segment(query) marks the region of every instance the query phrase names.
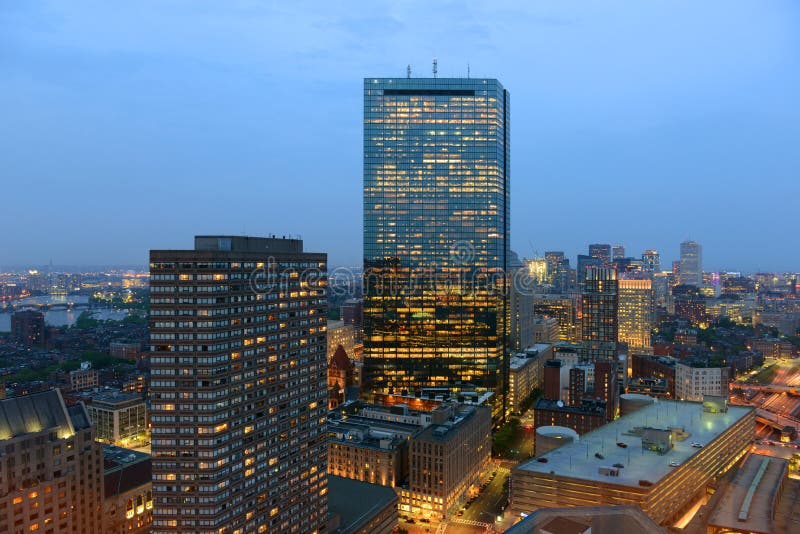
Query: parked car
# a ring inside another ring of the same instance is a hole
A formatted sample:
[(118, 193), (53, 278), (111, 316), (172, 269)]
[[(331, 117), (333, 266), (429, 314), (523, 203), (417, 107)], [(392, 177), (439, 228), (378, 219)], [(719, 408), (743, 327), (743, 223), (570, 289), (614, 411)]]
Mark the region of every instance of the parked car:
[(618, 442), (615, 444), (619, 447), (623, 448), (627, 448), (629, 446), (626, 443), (622, 442)]
[(681, 464), (680, 463), (676, 461), (672, 461), (669, 463), (670, 467), (677, 467)]

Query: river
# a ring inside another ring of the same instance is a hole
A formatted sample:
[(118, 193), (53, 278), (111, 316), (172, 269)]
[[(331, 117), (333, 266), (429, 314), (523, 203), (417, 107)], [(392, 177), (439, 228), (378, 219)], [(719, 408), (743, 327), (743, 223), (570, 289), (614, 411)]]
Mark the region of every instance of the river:
[[(46, 324), (52, 326), (70, 326), (74, 324), (78, 317), (86, 308), (78, 309), (61, 309), (44, 311)], [(79, 295), (70, 295), (68, 296), (45, 296), (31, 297), (15, 301), (14, 305), (62, 303), (68, 302), (79, 303), (87, 303), (90, 297)], [(97, 308), (89, 310), (92, 314), (92, 317), (99, 320), (109, 320), (107, 319), (120, 320), (124, 318), (129, 314), (126, 310), (117, 310), (109, 308)], [(13, 312), (6, 312), (0, 311), (0, 332), (10, 332), (10, 319)]]

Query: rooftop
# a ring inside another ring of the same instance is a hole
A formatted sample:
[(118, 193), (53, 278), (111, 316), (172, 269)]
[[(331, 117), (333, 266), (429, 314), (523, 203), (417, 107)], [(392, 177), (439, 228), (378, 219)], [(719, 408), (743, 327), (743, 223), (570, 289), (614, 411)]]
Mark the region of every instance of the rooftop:
[(637, 506), (597, 506), (595, 507), (546, 508), (538, 510), (506, 531), (507, 534), (538, 534), (542, 532), (551, 532), (560, 534), (564, 532), (586, 532), (579, 530), (564, 530), (553, 528), (561, 526), (568, 528), (575, 528), (581, 525), (589, 525), (593, 534), (639, 534), (643, 532), (654, 534), (667, 532), (658, 525)]
[(91, 395), (92, 399), (92, 404), (103, 404), (115, 407), (120, 405), (144, 403), (144, 398), (138, 394), (126, 393), (116, 390), (112, 390), (110, 391), (104, 391)]
[(76, 428), (80, 429), (88, 427), (88, 417), (82, 404), (68, 409), (58, 388), (38, 393), (0, 400), (0, 439), (10, 439), (22, 435), (40, 432), (50, 429), (60, 429), (62, 434), (73, 434)]
[(392, 488), (350, 479), (333, 475), (328, 475), (328, 506), (329, 514), (333, 516), (340, 516), (339, 528), (333, 532), (342, 533), (357, 532), (363, 524), (380, 511), (390, 506), (396, 508), (397, 494)]
[(782, 478), (786, 476), (788, 461), (781, 458), (752, 454), (747, 459), (725, 491), (709, 519), (709, 525), (737, 530), (744, 529), (748, 531), (767, 533), (775, 531), (772, 518), (774, 509), (774, 504)]
[(152, 471), (151, 464), (151, 457), (144, 453), (111, 445), (104, 444), (104, 481), (106, 497), (127, 492), (134, 488), (142, 486), (150, 483)]
[(418, 441), (439, 442), (448, 442), (456, 437), (458, 433), (451, 430), (462, 427), (464, 422), (473, 418), (480, 411), (484, 411), (490, 419), (491, 417), (489, 407), (466, 405), (459, 405), (456, 409), (454, 418), (443, 424), (432, 424), (424, 429), (415, 439)]
[[(724, 432), (752, 411), (752, 407), (730, 405), (726, 413), (707, 413), (702, 411), (702, 402), (656, 400), (655, 402), (581, 436), (580, 441), (567, 444), (543, 455), (547, 462), (540, 462), (535, 459), (520, 465), (517, 469), (534, 472), (545, 473), (634, 487), (640, 487), (639, 480), (646, 480), (655, 483), (670, 473), (672, 462), (683, 463), (702, 449), (692, 447), (691, 443), (709, 444)], [(646, 428), (681, 428), (686, 432), (674, 440), (674, 447), (663, 455), (642, 448), (641, 431)], [(619, 476), (612, 479), (598, 472), (598, 468), (612, 466), (618, 463), (625, 466), (619, 470)], [(618, 442), (626, 443), (627, 447), (616, 446)], [(597, 458), (596, 453), (604, 458)]]

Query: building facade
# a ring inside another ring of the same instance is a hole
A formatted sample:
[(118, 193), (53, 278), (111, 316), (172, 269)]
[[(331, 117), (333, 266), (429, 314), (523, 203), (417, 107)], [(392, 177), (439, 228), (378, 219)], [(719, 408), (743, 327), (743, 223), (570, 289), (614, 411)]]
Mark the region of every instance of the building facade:
[(730, 382), (730, 367), (697, 367), (678, 362), (675, 366), (675, 397), (680, 400), (701, 401), (705, 395), (722, 396), (727, 396)]
[(435, 388), (468, 395), (494, 392), (496, 415), (503, 416), (507, 373), (509, 229), (509, 94), (496, 79), (393, 78), (369, 78), (364, 83), (364, 389), (369, 394), (409, 394)]
[(26, 346), (41, 345), (44, 341), (45, 325), (44, 314), (38, 311), (22, 310), (12, 314), (10, 321), (11, 339)]
[(148, 423), (146, 405), (145, 400), (138, 394), (122, 393), (118, 392), (104, 392), (93, 396), (92, 403), (87, 406), (87, 410), (96, 429), (97, 439), (121, 446), (130, 446), (145, 439), (148, 435)]
[(617, 356), (619, 296), (617, 274), (613, 269), (600, 267), (588, 267), (586, 274), (586, 279), (582, 295), (582, 340), (584, 357), (591, 359), (604, 359), (615, 360)]
[(327, 409), (326, 342), (326, 254), (304, 252), (300, 239), (262, 238), (231, 236), (198, 236), (192, 250), (154, 250), (150, 252), (150, 344), (154, 519), (153, 534), (190, 532), (205, 534), (245, 532), (323, 532), (327, 516), (327, 450), (325, 424)]
[(153, 505), (152, 486), (152, 470), (150, 455), (111, 445), (104, 445), (104, 489), (103, 516), (104, 534), (150, 534), (152, 526)]
[(651, 333), (653, 326), (654, 300), (651, 280), (621, 279), (618, 283), (619, 299), (617, 316), (618, 320), (618, 341), (627, 343), (631, 350), (643, 349), (651, 346)]
[(690, 285), (698, 287), (702, 285), (702, 249), (701, 245), (693, 241), (685, 241), (680, 244), (680, 256), (679, 279), (681, 284), (686, 285)]
[(542, 389), (544, 382), (544, 362), (552, 358), (553, 354), (552, 345), (548, 344), (537, 344), (521, 352), (514, 354), (510, 360), (509, 387), (509, 407), (514, 412), (521, 412), (525, 402), (536, 389)]
[(104, 532), (102, 520), (103, 482), (102, 476), (103, 454), (101, 445), (94, 440), (94, 431), (84, 405), (66, 406), (59, 390), (55, 389), (44, 392), (0, 400), (0, 449), (2, 456), (0, 463), (0, 531), (7, 534)]

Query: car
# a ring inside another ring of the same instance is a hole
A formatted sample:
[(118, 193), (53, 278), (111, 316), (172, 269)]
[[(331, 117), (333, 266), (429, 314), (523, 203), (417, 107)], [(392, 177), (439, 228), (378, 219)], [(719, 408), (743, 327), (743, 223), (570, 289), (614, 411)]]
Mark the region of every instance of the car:
[(629, 446), (626, 443), (622, 442), (618, 442), (615, 444), (619, 447), (623, 448), (627, 448)]
[(547, 463), (548, 461), (548, 459), (544, 457), (539, 457), (538, 459), (537, 457), (537, 462), (543, 463)]
[(599, 459), (604, 459), (604, 457), (600, 452), (596, 452), (594, 456)]
[(464, 510), (460, 510), (457, 512), (457, 516), (460, 517), (464, 515)]
[(671, 461), (669, 464), (670, 467), (676, 467), (680, 466), (680, 463), (676, 461)]
[(691, 445), (691, 447), (696, 448), (702, 448), (703, 446), (704, 445), (698, 442), (692, 442)]
[(614, 465), (613, 463), (613, 467), (620, 468), (624, 468), (625, 466), (623, 464), (619, 463), (615, 463)]

